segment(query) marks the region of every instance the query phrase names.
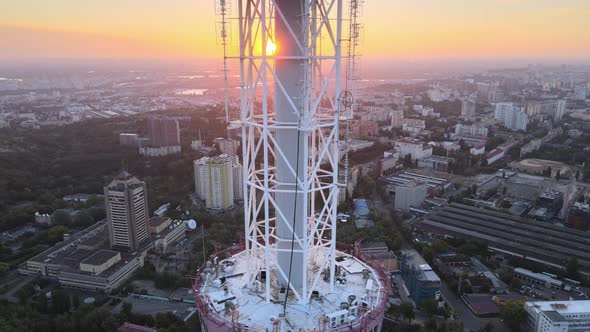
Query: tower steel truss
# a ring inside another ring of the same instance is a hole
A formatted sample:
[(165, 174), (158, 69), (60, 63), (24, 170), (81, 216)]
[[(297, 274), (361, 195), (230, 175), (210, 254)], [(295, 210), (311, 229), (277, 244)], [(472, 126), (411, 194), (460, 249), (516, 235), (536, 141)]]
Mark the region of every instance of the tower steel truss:
[(332, 290), (335, 282), (336, 218), (339, 187), (338, 183), (339, 141), (338, 123), (340, 112), (339, 97), (341, 90), (342, 0), (238, 0), (240, 74), (245, 223), (248, 287), (263, 287), (266, 301), (274, 299), (281, 288), (287, 289), (295, 302), (308, 303), (319, 282), (328, 281)]

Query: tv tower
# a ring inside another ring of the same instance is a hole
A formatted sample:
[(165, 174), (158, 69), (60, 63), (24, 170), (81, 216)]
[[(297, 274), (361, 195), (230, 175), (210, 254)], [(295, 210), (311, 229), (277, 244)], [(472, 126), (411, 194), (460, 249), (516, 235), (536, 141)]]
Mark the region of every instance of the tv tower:
[(338, 195), (342, 184), (338, 184), (339, 152), (342, 82), (341, 72), (343, 31), (343, 0), (237, 0), (238, 10), (239, 50), (240, 74), (243, 173), (244, 177), (245, 249), (231, 256), (215, 255), (199, 271), (193, 289), (204, 330), (209, 331), (380, 331), (383, 318), (387, 284), (385, 275), (351, 254), (337, 250), (336, 239)]

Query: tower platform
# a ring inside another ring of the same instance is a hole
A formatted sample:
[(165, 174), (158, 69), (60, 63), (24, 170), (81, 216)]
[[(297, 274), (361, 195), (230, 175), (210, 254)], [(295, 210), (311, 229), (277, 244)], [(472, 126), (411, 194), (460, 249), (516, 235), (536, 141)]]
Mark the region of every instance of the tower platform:
[[(337, 251), (336, 262), (337, 270), (334, 287), (331, 289), (329, 280), (319, 280), (314, 288), (313, 296), (309, 303), (301, 304), (290, 294), (288, 299), (284, 316), (284, 293), (276, 282), (277, 278), (276, 271), (258, 274), (257, 280), (248, 288), (246, 252), (242, 252), (214, 264), (215, 259), (201, 269), (193, 288), (204, 331), (214, 332), (223, 331), (380, 331), (385, 307), (387, 282), (384, 273), (374, 269), (364, 262), (354, 256)], [(273, 297), (269, 302), (265, 301), (262, 278), (271, 277), (271, 293)], [(309, 268), (312, 270), (320, 265), (321, 255), (315, 255)]]

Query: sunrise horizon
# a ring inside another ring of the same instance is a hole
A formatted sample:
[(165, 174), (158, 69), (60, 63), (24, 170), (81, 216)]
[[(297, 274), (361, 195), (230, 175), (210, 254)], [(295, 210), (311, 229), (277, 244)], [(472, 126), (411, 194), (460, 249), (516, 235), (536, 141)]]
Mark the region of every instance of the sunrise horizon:
[[(581, 1), (570, 0), (557, 3), (549, 1), (505, 0), (464, 2), (457, 0), (442, 3), (430, 0), (423, 0), (412, 3), (375, 0), (365, 2), (361, 18), (362, 26), (360, 52), (364, 60), (386, 59), (391, 60), (469, 59), (478, 60), (505, 60), (582, 61), (590, 58), (590, 43), (584, 41), (590, 25), (586, 19), (590, 14), (590, 5)], [(73, 59), (181, 59), (185, 58), (211, 60), (219, 58), (222, 54), (218, 28), (220, 18), (216, 13), (213, 1), (199, 1), (177, 0), (175, 6), (155, 2), (142, 5), (134, 0), (119, 2), (109, 0), (100, 4), (78, 4), (71, 0), (57, 0), (46, 6), (35, 4), (30, 0), (0, 4), (0, 39), (4, 41), (0, 48), (0, 59), (68, 58)], [(236, 48), (237, 34), (230, 35), (230, 52)], [(236, 13), (230, 13), (230, 20)]]

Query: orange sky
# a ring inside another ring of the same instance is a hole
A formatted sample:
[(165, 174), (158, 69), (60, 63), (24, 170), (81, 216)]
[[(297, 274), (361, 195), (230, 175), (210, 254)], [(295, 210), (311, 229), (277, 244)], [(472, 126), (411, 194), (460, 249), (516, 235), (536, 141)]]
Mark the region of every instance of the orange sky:
[[(557, 58), (590, 59), (590, 1), (580, 0), (365, 0), (362, 19), (364, 23), (362, 53), (366, 57), (424, 58)], [(104, 0), (100, 1), (58, 0), (45, 1), (33, 0), (0, 1), (0, 57), (17, 58), (31, 57), (116, 58), (219, 57), (220, 49), (216, 40), (214, 0)]]

